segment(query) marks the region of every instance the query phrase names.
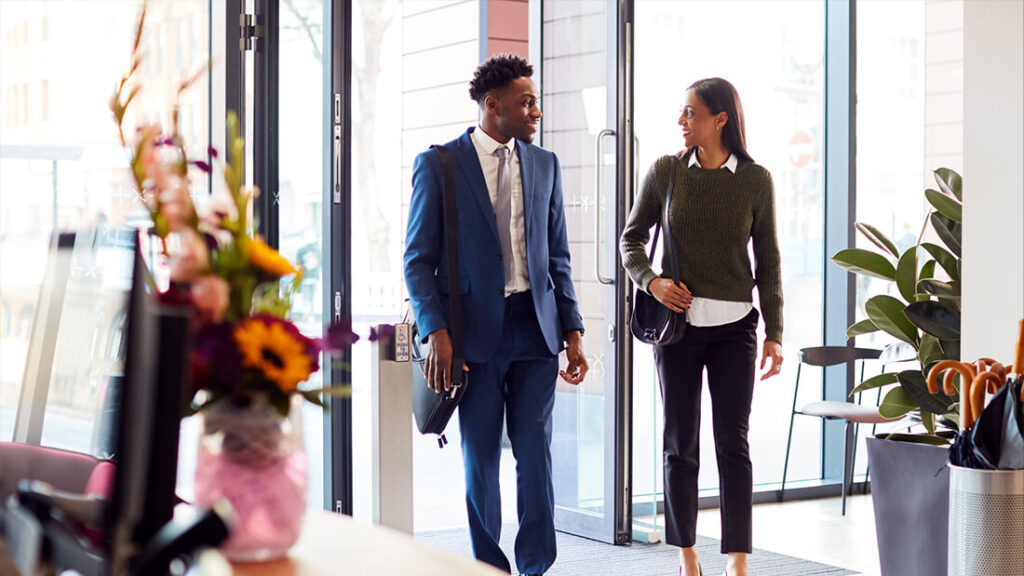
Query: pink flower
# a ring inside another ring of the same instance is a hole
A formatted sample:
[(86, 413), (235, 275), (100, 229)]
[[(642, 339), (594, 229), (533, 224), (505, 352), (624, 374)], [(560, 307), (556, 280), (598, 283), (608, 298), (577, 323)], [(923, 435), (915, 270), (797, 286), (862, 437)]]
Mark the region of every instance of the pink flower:
[(167, 186), (159, 193), (160, 205), (160, 210), (164, 217), (169, 231), (174, 232), (184, 227), (191, 209), (191, 200), (188, 196), (187, 182), (179, 177), (175, 176), (167, 179)]
[(170, 276), (172, 282), (181, 283), (190, 283), (209, 268), (209, 256), (207, 244), (204, 240), (195, 230), (185, 227), (169, 236)]
[(222, 321), (229, 302), (230, 285), (222, 278), (213, 274), (202, 275), (191, 285), (191, 295), (198, 314), (199, 321), (204, 324), (214, 324)]

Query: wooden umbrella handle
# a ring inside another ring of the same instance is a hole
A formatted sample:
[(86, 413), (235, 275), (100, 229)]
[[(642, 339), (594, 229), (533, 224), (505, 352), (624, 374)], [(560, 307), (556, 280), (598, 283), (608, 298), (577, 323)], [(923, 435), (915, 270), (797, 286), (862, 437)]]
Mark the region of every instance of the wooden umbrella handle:
[(1024, 375), (1024, 318), (1019, 323), (1018, 339), (1013, 367), (1013, 372), (1019, 375)]
[(979, 416), (984, 408), (985, 396), (986, 390), (990, 382), (999, 383), (999, 375), (992, 372), (985, 372), (978, 375), (973, 382), (970, 389), (969, 403), (971, 412), (969, 422), (966, 427), (972, 426)]
[(938, 381), (939, 374), (943, 371), (948, 369), (950, 370), (943, 382), (944, 391), (947, 395), (951, 395), (955, 393), (952, 383), (952, 371), (954, 370), (962, 375), (962, 379), (968, 387), (973, 381), (977, 374), (974, 367), (967, 363), (961, 362), (954, 360), (943, 360), (936, 364), (928, 374), (927, 383), (928, 391), (932, 394), (939, 394)]

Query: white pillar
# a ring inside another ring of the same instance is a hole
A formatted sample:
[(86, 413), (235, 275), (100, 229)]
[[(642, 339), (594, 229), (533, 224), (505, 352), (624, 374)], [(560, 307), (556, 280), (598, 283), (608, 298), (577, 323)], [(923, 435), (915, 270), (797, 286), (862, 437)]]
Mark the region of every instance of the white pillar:
[(1024, 0), (969, 0), (964, 3), (964, 204), (962, 294), (962, 359), (969, 361), (986, 355), (1002, 362), (1012, 361), (1018, 323), (1024, 316)]

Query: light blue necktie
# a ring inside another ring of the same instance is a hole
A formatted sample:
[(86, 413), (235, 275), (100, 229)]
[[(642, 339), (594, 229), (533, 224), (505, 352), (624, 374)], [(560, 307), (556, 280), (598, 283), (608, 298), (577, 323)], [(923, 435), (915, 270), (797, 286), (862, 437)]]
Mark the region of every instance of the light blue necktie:
[(510, 159), (511, 153), (508, 147), (503, 145), (497, 148), (495, 152), (499, 159), (497, 182), (497, 192), (494, 210), (502, 251), (502, 257), (504, 265), (505, 282), (509, 282), (513, 274), (513, 259), (511, 237), (511, 223), (512, 211), (511, 207), (512, 185), (511, 163)]

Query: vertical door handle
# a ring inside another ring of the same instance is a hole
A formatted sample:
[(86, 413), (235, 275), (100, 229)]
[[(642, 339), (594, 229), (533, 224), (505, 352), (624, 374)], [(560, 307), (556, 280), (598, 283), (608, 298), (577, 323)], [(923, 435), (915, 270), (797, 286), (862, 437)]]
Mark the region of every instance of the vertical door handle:
[(606, 136), (614, 136), (616, 131), (609, 129), (604, 129), (597, 136), (596, 142), (595, 175), (596, 180), (595, 211), (595, 271), (597, 280), (603, 285), (614, 285), (614, 278), (603, 277), (601, 263), (604, 248), (601, 236), (601, 222), (602, 218), (601, 207), (601, 202), (603, 194), (603, 186), (604, 150), (603, 141)]

